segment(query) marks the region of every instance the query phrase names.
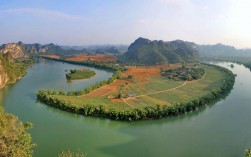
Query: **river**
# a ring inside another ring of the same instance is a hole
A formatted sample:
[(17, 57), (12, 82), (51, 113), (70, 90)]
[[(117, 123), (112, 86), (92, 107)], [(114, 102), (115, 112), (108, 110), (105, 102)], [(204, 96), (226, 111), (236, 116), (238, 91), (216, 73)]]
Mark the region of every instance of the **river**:
[(166, 118), (159, 120), (140, 121), (131, 123), (114, 121), (103, 119), (87, 117), (70, 113), (54, 108), (47, 106), (36, 101), (35, 93), (40, 89), (70, 90), (81, 89), (102, 80), (110, 77), (113, 73), (91, 68), (97, 75), (91, 79), (67, 82), (65, 76), (65, 70), (83, 68), (83, 66), (74, 65), (43, 59), (34, 64), (28, 70), (27, 75), (15, 83), (0, 90), (0, 104), (2, 104), (7, 112), (12, 113), (18, 116), (20, 120), (33, 123), (33, 127), (29, 132), (31, 133), (33, 142), (38, 145), (34, 150), (34, 157), (55, 157), (63, 150), (81, 151), (87, 153), (89, 157), (173, 157), (243, 157), (245, 149), (251, 147), (251, 126), (250, 122), (251, 112), (251, 72), (242, 65), (234, 64), (234, 68), (230, 68), (231, 63), (223, 62), (213, 63), (231, 69), (237, 75), (235, 84), (233, 89), (228, 96), (214, 104), (184, 115), (178, 117)]

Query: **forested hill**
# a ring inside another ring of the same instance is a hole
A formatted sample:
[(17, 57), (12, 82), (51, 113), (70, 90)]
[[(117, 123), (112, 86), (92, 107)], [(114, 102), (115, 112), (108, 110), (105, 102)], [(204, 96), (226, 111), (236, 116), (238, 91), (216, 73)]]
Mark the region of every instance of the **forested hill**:
[(219, 43), (220, 44), (210, 45), (198, 45), (200, 56), (205, 57), (251, 57), (251, 49), (238, 49), (232, 46), (226, 45)]
[(195, 43), (182, 41), (183, 40), (178, 40), (167, 42), (165, 42), (161, 40), (157, 41), (157, 40), (152, 41), (144, 38), (138, 38), (135, 42), (130, 45), (127, 52), (123, 56), (122, 60), (128, 63), (133, 64), (150, 65), (167, 63), (188, 62), (193, 61), (198, 59), (198, 53), (197, 46)]

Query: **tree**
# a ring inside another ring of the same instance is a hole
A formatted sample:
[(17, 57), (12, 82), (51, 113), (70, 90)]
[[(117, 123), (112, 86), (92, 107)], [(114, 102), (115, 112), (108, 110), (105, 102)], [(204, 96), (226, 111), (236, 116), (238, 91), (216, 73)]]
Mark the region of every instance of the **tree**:
[(245, 153), (245, 157), (251, 157), (251, 149), (246, 149)]
[(117, 97), (119, 100), (122, 96), (122, 93), (120, 91), (117, 95)]
[(128, 75), (128, 79), (133, 79), (133, 75)]

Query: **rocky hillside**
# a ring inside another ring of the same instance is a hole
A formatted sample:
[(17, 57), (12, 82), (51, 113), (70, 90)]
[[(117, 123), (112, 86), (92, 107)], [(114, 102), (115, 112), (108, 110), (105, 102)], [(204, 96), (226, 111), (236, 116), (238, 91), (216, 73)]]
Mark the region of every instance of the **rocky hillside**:
[(18, 43), (14, 43), (4, 44), (1, 46), (0, 47), (0, 53), (4, 54), (4, 55), (8, 54), (11, 55), (12, 58), (27, 58), (28, 56), (28, 55), (22, 43), (20, 42)]
[(14, 59), (19, 58), (26, 58), (29, 56), (39, 55), (44, 54), (51, 54), (58, 55), (63, 57), (65, 55), (71, 55), (79, 53), (87, 53), (91, 52), (86, 49), (77, 50), (73, 49), (64, 49), (60, 46), (56, 45), (52, 43), (43, 45), (37, 43), (33, 44), (25, 44), (21, 42), (17, 42), (19, 43), (14, 43), (4, 44), (1, 46), (0, 47), (0, 53), (4, 54), (5, 55), (9, 53)]
[(123, 57), (123, 61), (132, 64), (151, 65), (167, 63), (188, 62), (194, 61), (197, 60), (198, 56), (198, 52), (197, 45), (191, 42), (186, 42), (181, 40), (169, 41), (171, 42), (157, 41), (158, 40), (153, 41), (146, 39), (142, 38), (138, 38), (135, 42), (130, 45), (127, 52), (125, 53)]
[(9, 78), (2, 64), (2, 62), (0, 59), (0, 88), (4, 87), (7, 83), (9, 80)]
[(13, 60), (8, 57), (10, 56), (5, 56), (2, 54), (0, 54), (0, 88), (4, 87), (6, 84), (15, 82), (15, 81), (19, 79), (24, 75), (25, 75), (27, 69), (32, 62), (32, 60), (27, 58), (28, 59), (23, 60), (17, 59)]

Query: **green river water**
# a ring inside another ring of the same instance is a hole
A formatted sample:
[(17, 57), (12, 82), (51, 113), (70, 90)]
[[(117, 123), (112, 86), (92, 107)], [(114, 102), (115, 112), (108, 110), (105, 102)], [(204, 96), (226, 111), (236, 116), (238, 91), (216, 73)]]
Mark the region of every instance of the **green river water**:
[(7, 112), (12, 113), (18, 116), (20, 120), (33, 123), (33, 129), (29, 130), (32, 136), (32, 141), (38, 145), (34, 150), (34, 157), (55, 157), (63, 150), (81, 151), (87, 153), (89, 157), (193, 157), (243, 157), (245, 149), (251, 147), (251, 73), (248, 69), (241, 65), (234, 64), (234, 69), (229, 68), (230, 63), (223, 62), (213, 63), (221, 66), (226, 67), (233, 71), (237, 75), (235, 84), (233, 89), (228, 96), (214, 104), (200, 109), (196, 111), (178, 117), (166, 118), (159, 120), (140, 121), (131, 123), (114, 121), (103, 119), (86, 117), (70, 113), (36, 102), (36, 98), (35, 93), (40, 89), (72, 90), (77, 89), (81, 89), (97, 82), (111, 77), (112, 73), (101, 70), (90, 68), (96, 72), (96, 76), (87, 80), (79, 80), (71, 82), (67, 82), (64, 70), (84, 68), (81, 66), (73, 65), (43, 59), (29, 67), (27, 75), (15, 83), (0, 90), (0, 104), (2, 104)]

